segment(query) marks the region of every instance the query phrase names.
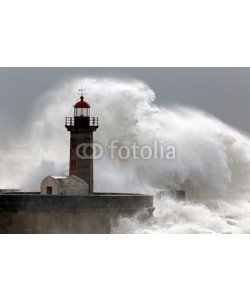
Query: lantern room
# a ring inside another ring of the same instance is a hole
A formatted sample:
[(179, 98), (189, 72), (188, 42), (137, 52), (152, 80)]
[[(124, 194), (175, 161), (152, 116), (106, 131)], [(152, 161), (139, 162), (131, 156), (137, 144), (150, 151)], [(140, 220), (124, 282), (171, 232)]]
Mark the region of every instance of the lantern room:
[(79, 131), (86, 130), (95, 131), (98, 127), (98, 117), (90, 117), (90, 106), (85, 100), (83, 95), (83, 91), (81, 88), (81, 95), (77, 102), (73, 105), (74, 111), (74, 116), (66, 117), (65, 127), (66, 127), (68, 131), (74, 131), (81, 130)]
[(74, 105), (74, 116), (77, 117), (89, 117), (90, 115), (90, 106), (85, 100), (84, 102), (84, 98), (81, 94), (80, 100)]

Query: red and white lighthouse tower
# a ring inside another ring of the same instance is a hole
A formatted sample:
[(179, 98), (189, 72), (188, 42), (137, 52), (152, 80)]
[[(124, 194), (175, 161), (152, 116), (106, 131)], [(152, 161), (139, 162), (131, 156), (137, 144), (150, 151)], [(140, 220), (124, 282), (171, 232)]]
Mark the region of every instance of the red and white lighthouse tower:
[(74, 175), (82, 179), (89, 184), (89, 194), (93, 193), (93, 159), (92, 155), (93, 151), (93, 132), (97, 130), (98, 126), (98, 117), (90, 117), (90, 106), (85, 100), (83, 95), (83, 91), (84, 90), (80, 89), (81, 95), (79, 100), (74, 106), (74, 117), (66, 117), (66, 121), (65, 126), (71, 134), (70, 141), (70, 156), (69, 175)]

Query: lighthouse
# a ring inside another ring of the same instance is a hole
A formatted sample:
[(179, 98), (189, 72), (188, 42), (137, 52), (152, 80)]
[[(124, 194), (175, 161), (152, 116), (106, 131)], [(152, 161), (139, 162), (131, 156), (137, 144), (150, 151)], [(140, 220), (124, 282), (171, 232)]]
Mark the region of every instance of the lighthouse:
[(83, 94), (83, 89), (80, 89), (80, 98), (74, 106), (74, 117), (66, 117), (65, 127), (70, 133), (70, 154), (69, 175), (74, 175), (84, 180), (88, 184), (89, 188), (89, 194), (93, 193), (93, 132), (97, 130), (98, 126), (98, 117), (90, 117), (90, 106), (85, 100)]
[(7, 233), (66, 233), (111, 233), (110, 223), (123, 215), (128, 216), (132, 216), (142, 209), (148, 211), (148, 215), (151, 216), (154, 210), (153, 203), (153, 196), (140, 194), (128, 193), (101, 192), (95, 193), (93, 190), (93, 156), (98, 157), (97, 149), (95, 144), (93, 144), (93, 134), (98, 128), (98, 117), (90, 117), (90, 106), (84, 98), (83, 90), (81, 89), (80, 97), (74, 105), (74, 115), (66, 118), (65, 127), (70, 133), (70, 156), (69, 175), (61, 174), (48, 174), (42, 181), (40, 187), (40, 193), (28, 193), (8, 191), (0, 191), (0, 234)]

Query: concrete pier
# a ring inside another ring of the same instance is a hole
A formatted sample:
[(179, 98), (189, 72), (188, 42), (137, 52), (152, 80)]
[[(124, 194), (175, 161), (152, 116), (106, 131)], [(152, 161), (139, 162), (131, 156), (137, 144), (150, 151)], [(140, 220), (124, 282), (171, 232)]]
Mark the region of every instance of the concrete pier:
[(0, 233), (110, 233), (110, 221), (121, 215), (132, 215), (141, 209), (147, 209), (150, 214), (154, 212), (153, 201), (153, 196), (136, 194), (110, 194), (98, 193), (90, 195), (78, 196), (67, 196), (59, 195), (53, 196), (49, 195), (33, 194), (4, 194), (0, 195)]

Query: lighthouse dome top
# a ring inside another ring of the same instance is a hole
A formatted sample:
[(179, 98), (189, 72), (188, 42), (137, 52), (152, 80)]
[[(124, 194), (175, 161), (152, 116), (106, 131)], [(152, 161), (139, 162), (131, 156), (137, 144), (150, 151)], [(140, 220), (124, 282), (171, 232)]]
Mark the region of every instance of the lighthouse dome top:
[(85, 97), (81, 96), (79, 101), (74, 105), (74, 108), (90, 108), (90, 106), (85, 100), (84, 102), (84, 98)]

